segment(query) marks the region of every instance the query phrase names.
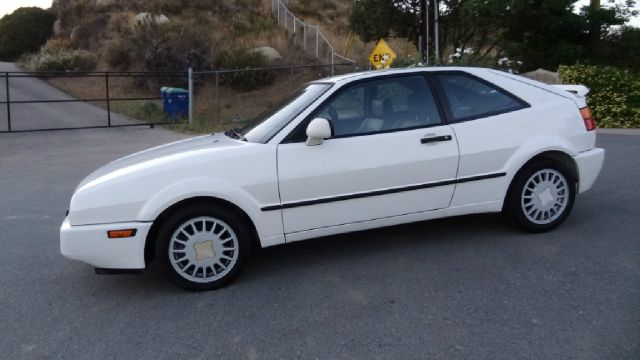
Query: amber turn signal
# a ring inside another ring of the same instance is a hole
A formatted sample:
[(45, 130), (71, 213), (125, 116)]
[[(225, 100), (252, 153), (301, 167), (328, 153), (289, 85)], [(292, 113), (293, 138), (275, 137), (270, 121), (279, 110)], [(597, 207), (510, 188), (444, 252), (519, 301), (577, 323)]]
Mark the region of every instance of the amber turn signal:
[(120, 230), (111, 230), (107, 232), (108, 236), (108, 238), (122, 238), (131, 237), (135, 236), (136, 232), (136, 229), (124, 229)]

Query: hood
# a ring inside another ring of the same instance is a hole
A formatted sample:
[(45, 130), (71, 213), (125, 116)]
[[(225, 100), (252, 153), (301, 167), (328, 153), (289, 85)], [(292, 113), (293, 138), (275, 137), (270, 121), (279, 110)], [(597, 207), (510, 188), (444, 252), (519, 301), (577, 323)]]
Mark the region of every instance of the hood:
[(206, 150), (218, 149), (242, 146), (245, 142), (232, 139), (223, 134), (215, 133), (208, 135), (200, 136), (170, 143), (145, 150), (129, 155), (113, 161), (101, 167), (93, 172), (83, 180), (76, 189), (76, 191), (101, 178), (112, 177), (108, 175), (122, 174), (140, 168), (175, 160), (199, 152)]

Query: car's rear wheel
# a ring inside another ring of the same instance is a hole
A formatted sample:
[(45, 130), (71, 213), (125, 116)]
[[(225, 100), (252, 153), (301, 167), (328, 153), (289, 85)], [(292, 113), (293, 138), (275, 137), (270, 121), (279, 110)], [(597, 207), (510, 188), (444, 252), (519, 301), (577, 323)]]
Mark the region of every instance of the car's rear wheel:
[(247, 226), (237, 214), (223, 207), (203, 203), (184, 207), (169, 216), (160, 226), (156, 246), (156, 253), (162, 270), (171, 281), (181, 287), (191, 290), (209, 290), (221, 287), (229, 283), (239, 272), (247, 256), (250, 246), (250, 240)]
[(571, 172), (563, 164), (545, 160), (536, 162), (525, 167), (517, 174), (511, 187), (505, 203), (505, 212), (512, 222), (525, 230), (535, 232), (542, 232), (550, 230), (561, 224), (568, 216), (573, 206), (576, 192), (576, 182)]

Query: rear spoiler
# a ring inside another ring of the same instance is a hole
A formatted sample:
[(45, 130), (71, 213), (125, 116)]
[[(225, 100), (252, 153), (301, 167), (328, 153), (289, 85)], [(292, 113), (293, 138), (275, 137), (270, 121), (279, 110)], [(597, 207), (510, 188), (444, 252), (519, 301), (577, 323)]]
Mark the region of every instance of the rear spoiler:
[(582, 85), (551, 85), (553, 86), (576, 95), (578, 97), (584, 97), (588, 94), (590, 90), (586, 87)]

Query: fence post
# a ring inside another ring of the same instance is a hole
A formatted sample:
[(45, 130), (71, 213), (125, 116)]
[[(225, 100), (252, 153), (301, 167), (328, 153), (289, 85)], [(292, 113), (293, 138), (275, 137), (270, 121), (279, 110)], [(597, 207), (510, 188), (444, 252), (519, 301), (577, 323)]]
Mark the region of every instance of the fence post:
[(193, 124), (193, 92), (194, 94), (193, 87), (193, 71), (192, 67), (188, 67), (188, 93), (189, 91), (188, 97), (189, 95), (188, 111), (189, 127), (191, 128)]
[(9, 77), (9, 73), (7, 72), (6, 71), (5, 76), (6, 93), (7, 111), (7, 120), (8, 132), (12, 131), (11, 127), (11, 123), (10, 100), (10, 96)]
[(302, 23), (303, 29), (303, 49), (306, 53), (307, 47), (307, 32), (306, 30), (307, 26), (304, 22)]
[(333, 77), (335, 72), (334, 67), (334, 61), (335, 53), (333, 47), (331, 49), (331, 74)]
[(215, 103), (217, 115), (217, 121), (220, 122), (220, 109), (219, 90), (219, 71), (215, 71)]
[(111, 121), (110, 104), (110, 100), (109, 81), (109, 73), (105, 71), (105, 89), (107, 105), (108, 126), (111, 127)]
[(279, 27), (281, 23), (280, 20), (280, 10), (281, 4), (279, 0), (276, 0), (277, 4), (277, 17)]
[(316, 32), (316, 56), (315, 54), (317, 60), (319, 57), (319, 27), (317, 24), (315, 28)]

